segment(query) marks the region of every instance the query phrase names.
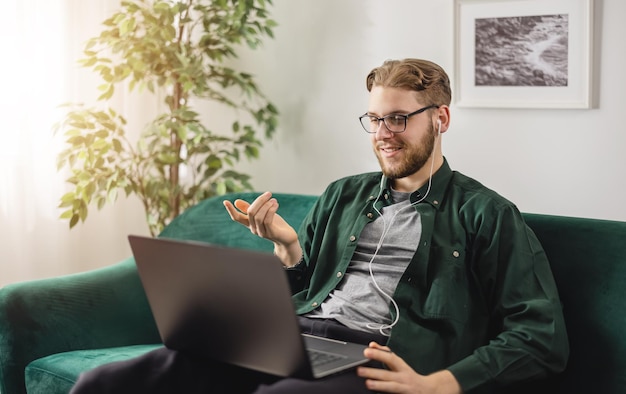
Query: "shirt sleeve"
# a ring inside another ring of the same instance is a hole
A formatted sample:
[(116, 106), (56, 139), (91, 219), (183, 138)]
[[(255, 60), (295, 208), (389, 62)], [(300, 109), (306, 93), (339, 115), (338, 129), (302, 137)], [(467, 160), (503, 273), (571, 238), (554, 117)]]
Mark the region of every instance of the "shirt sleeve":
[(482, 224), (477, 231), (473, 248), (475, 269), (483, 293), (487, 298), (494, 329), (494, 337), (486, 345), (478, 348), (469, 356), (452, 365), (448, 369), (456, 378), (465, 392), (489, 382), (501, 387), (519, 381), (543, 377), (552, 372), (558, 372), (564, 369), (569, 353), (569, 348), (562, 310), (555, 282), (545, 253), (534, 233), (525, 223), (519, 211), (513, 206), (503, 208), (492, 221)]
[(285, 270), (292, 294), (302, 290), (304, 283), (304, 274), (306, 269), (306, 265), (305, 260), (303, 255), (298, 262), (298, 263), (291, 267), (285, 268)]
[(315, 203), (312, 208), (303, 220), (298, 230), (298, 237), (303, 253), (299, 261), (293, 266), (285, 269), (290, 286), (292, 294), (300, 292), (306, 285), (307, 277), (309, 269), (309, 263), (312, 257), (312, 248), (313, 238), (315, 234), (315, 227), (316, 217), (319, 213), (321, 204), (320, 202), (325, 198), (323, 194)]

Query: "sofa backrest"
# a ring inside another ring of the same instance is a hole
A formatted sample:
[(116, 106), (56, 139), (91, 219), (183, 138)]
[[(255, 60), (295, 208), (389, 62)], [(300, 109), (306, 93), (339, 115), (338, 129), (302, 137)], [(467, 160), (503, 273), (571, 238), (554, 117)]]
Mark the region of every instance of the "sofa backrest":
[[(175, 219), (161, 232), (160, 237), (200, 241), (234, 247), (265, 251), (273, 251), (273, 243), (252, 234), (246, 227), (232, 221), (223, 205), (223, 201), (227, 199), (234, 203), (235, 198), (251, 202), (261, 193), (247, 192), (209, 198), (188, 209)], [(274, 193), (274, 197), (279, 201), (279, 214), (293, 227), (297, 230), (300, 224), (317, 199), (317, 196), (307, 195), (283, 194)]]
[[(566, 371), (553, 380), (554, 392), (563, 393), (587, 392), (608, 394), (626, 393), (626, 277), (626, 222), (621, 222), (524, 213), (524, 217), (539, 239), (547, 254), (560, 292), (571, 348), (570, 357)], [(160, 236), (201, 241), (242, 248), (272, 251), (272, 244), (252, 234), (243, 226), (233, 223), (222, 205), (222, 201), (227, 198), (232, 201), (237, 198), (252, 202), (260, 193), (238, 193), (222, 197), (216, 197), (205, 200), (188, 210), (176, 219), (162, 232)], [(279, 214), (296, 229), (316, 200), (316, 195), (274, 194), (280, 205)]]
[(558, 377), (559, 393), (626, 393), (626, 222), (531, 214), (524, 214), (526, 221), (538, 237), (548, 257), (560, 293), (570, 344), (570, 356), (566, 370)]

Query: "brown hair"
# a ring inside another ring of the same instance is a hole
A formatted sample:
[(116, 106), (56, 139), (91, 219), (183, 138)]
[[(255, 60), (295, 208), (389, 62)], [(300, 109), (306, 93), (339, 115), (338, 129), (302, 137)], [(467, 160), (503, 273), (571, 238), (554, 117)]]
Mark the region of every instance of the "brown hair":
[(399, 88), (414, 91), (418, 93), (418, 98), (424, 98), (424, 105), (450, 105), (451, 99), (451, 91), (449, 77), (441, 67), (434, 63), (426, 60), (418, 59), (405, 59), (401, 60), (387, 60), (379, 67), (374, 68), (368, 75), (366, 79), (367, 90), (371, 91), (372, 87), (375, 86)]

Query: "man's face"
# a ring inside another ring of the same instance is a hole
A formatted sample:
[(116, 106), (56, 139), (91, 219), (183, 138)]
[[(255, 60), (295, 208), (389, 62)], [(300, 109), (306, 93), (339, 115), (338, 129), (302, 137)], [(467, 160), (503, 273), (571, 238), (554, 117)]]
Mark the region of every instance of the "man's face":
[[(406, 130), (401, 133), (391, 133), (381, 121), (377, 132), (371, 135), (372, 145), (384, 175), (391, 179), (397, 179), (407, 177), (418, 172), (427, 162), (433, 152), (436, 134), (429, 111), (427, 111), (410, 117), (407, 121)], [(400, 114), (405, 115), (433, 103), (421, 103), (416, 99), (415, 92), (397, 88), (386, 88), (374, 86), (370, 93), (368, 114), (381, 117), (391, 114)]]

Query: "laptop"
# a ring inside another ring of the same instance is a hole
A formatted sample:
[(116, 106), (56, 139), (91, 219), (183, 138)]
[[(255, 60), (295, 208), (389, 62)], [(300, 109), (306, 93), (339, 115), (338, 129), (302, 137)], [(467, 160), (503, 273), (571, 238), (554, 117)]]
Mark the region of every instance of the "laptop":
[(316, 379), (347, 370), (370, 361), (363, 356), (364, 345), (301, 334), (294, 308), (286, 275), (278, 258), (273, 254), (213, 245), (206, 243), (129, 235), (129, 240), (139, 274), (161, 338), (166, 347), (199, 357), (208, 358), (277, 376)]

